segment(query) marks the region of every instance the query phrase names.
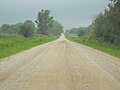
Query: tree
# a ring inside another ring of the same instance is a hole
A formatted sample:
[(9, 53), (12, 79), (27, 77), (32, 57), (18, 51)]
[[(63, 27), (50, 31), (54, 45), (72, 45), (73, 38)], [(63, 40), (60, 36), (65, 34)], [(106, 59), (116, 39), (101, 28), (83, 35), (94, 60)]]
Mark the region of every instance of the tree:
[(49, 31), (49, 34), (58, 35), (60, 35), (63, 31), (63, 26), (57, 21), (53, 21), (52, 26)]
[(36, 23), (39, 28), (39, 33), (44, 34), (48, 34), (48, 30), (50, 26), (51, 27), (52, 26), (53, 18), (54, 17), (50, 16), (50, 10), (46, 10), (42, 9), (41, 12), (38, 13), (38, 16), (36, 22), (35, 20)]
[(112, 3), (108, 4), (108, 9), (105, 9), (104, 13), (101, 13), (98, 15), (97, 16), (92, 24), (94, 33), (93, 34), (95, 37), (96, 38), (100, 39), (104, 41), (106, 41), (112, 43), (116, 45), (119, 45), (120, 43), (120, 18), (119, 20), (120, 14), (120, 0), (110, 0), (111, 2)]
[(7, 24), (3, 24), (1, 27), (1, 32), (4, 33), (10, 34), (13, 33), (13, 28), (12, 30), (11, 25)]
[(32, 36), (33, 33), (35, 28), (35, 24), (30, 20), (28, 20), (24, 22), (23, 25), (20, 26), (20, 31), (21, 35), (25, 36), (26, 37)]
[(86, 27), (80, 27), (78, 31), (77, 36), (80, 37), (84, 36), (86, 32)]
[(67, 29), (67, 34), (72, 34), (76, 36), (81, 37), (87, 35), (91, 35), (91, 25), (87, 27), (72, 28), (72, 29), (68, 31)]
[(107, 16), (109, 19), (110, 23), (112, 27), (111, 30), (111, 34), (110, 41), (115, 44), (118, 45), (120, 44), (120, 18), (119, 20), (120, 14), (120, 0), (111, 0), (111, 3), (107, 6), (109, 6), (109, 10), (107, 14)]
[(4, 24), (0, 27), (1, 29), (1, 31), (0, 29), (1, 33), (12, 34), (21, 34), (19, 33), (20, 31), (20, 26), (24, 23), (18, 23), (16, 24)]
[(22, 34), (20, 32), (21, 29), (19, 28), (24, 24), (20, 22), (13, 25), (14, 30), (13, 28), (14, 33), (18, 34)]

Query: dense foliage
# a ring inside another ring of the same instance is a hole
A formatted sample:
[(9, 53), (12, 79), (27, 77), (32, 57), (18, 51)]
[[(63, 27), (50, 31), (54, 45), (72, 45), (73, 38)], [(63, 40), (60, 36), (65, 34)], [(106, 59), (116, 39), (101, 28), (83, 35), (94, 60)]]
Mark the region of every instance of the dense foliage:
[(18, 23), (16, 24), (5, 24), (1, 25), (0, 29), (0, 33), (5, 34), (19, 34), (20, 28), (20, 27), (22, 24), (23, 23)]
[(50, 33), (48, 34), (56, 35), (60, 35), (63, 31), (63, 27), (59, 22), (54, 20), (52, 23), (52, 27), (50, 27), (48, 32)]
[(71, 30), (66, 30), (66, 34), (72, 34), (79, 37), (85, 36), (89, 36), (90, 37), (92, 33), (92, 26), (91, 25), (87, 27), (72, 28)]
[(100, 13), (100, 14), (96, 16), (96, 18), (93, 23), (92, 22), (95, 37), (103, 40), (104, 41), (110, 41), (108, 42), (112, 43), (116, 45), (119, 45), (120, 43), (120, 18), (119, 20), (120, 16), (120, 0), (111, 0), (111, 3), (107, 6), (109, 7), (107, 10), (106, 8), (104, 13)]
[(111, 2), (112, 3), (108, 4), (108, 8), (103, 11), (105, 12), (102, 12), (97, 15), (96, 16), (91, 25), (87, 27), (74, 28), (69, 31), (67, 29), (67, 32), (65, 33), (74, 34), (80, 37), (83, 36), (88, 36), (90, 38), (95, 39), (106, 42), (111, 43), (118, 46), (120, 45), (120, 0), (110, 0)]
[(45, 10), (43, 9), (39, 12), (38, 13), (37, 20), (35, 21), (37, 25), (36, 26), (35, 28), (35, 23), (30, 20), (26, 20), (26, 21), (22, 23), (12, 24), (4, 24), (0, 26), (0, 34), (6, 34), (4, 35), (8, 34), (6, 35), (12, 34), (16, 34), (21, 35), (25, 37), (29, 37), (34, 35), (35, 34), (42, 34), (46, 35), (50, 34), (55, 35), (60, 35), (63, 31), (63, 27), (59, 22), (54, 20), (52, 16), (50, 16), (50, 10)]
[(43, 10), (42, 8), (41, 12), (38, 13), (38, 16), (36, 21), (34, 22), (36, 22), (39, 29), (38, 28), (39, 32), (39, 33), (44, 34), (48, 34), (48, 30), (50, 26), (52, 26), (53, 17), (51, 16), (50, 15), (50, 10)]
[(30, 20), (28, 20), (24, 22), (23, 25), (20, 26), (20, 34), (26, 37), (32, 36), (32, 33), (33, 35), (35, 28), (35, 24)]

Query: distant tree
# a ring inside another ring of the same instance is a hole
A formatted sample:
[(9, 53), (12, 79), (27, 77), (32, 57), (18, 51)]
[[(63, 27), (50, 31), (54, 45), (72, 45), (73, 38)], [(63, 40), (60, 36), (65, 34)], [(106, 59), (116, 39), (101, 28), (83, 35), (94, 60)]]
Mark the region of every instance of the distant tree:
[(11, 25), (7, 24), (3, 24), (1, 27), (1, 32), (4, 33), (10, 34), (13, 33), (13, 28), (12, 30)]
[(48, 34), (49, 27), (51, 27), (52, 26), (53, 18), (54, 17), (50, 16), (50, 10), (46, 10), (42, 9), (41, 12), (38, 13), (38, 16), (36, 22), (35, 20), (36, 23), (39, 28), (38, 31), (39, 29), (39, 33), (44, 34)]
[(55, 35), (60, 35), (63, 31), (63, 26), (57, 21), (53, 21), (52, 26), (49, 30), (49, 33)]
[(77, 35), (77, 34), (79, 30), (79, 28), (72, 28), (69, 32), (69, 34), (72, 34)]
[(70, 34), (80, 37), (87, 35), (90, 35), (91, 31), (91, 26), (87, 26), (89, 27), (85, 27), (73, 28), (71, 30), (67, 30), (67, 34)]
[(21, 25), (22, 25), (24, 24), (20, 22), (18, 23), (17, 23), (13, 25), (13, 29), (14, 33), (18, 34), (22, 34), (20, 32), (21, 28), (20, 30)]
[(23, 25), (20, 26), (20, 34), (26, 37), (32, 36), (33, 33), (35, 28), (35, 24), (30, 20), (28, 20), (24, 22)]
[(84, 27), (85, 28), (81, 27), (80, 27), (78, 31), (77, 36), (80, 37), (84, 36), (86, 32), (86, 28)]
[(65, 34), (69, 34), (69, 31), (71, 31), (67, 29), (66, 31), (65, 29)]
[(4, 24), (0, 27), (1, 29), (1, 31), (0, 29), (1, 33), (12, 34), (21, 34), (19, 33), (20, 31), (20, 26), (24, 23), (18, 23), (16, 24)]
[(0, 33), (2, 33), (1, 30), (1, 25), (0, 28)]

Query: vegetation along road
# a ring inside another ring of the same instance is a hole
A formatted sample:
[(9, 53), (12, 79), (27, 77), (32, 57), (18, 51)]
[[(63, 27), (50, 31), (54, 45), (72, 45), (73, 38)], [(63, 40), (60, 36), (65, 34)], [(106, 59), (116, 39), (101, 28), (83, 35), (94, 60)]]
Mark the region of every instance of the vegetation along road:
[(120, 59), (109, 55), (105, 53), (89, 47), (70, 41), (66, 39), (65, 39), (64, 35), (60, 35), (62, 36), (57, 40), (38, 46), (35, 47), (29, 50), (26, 50), (15, 55), (6, 58), (0, 62), (0, 90), (120, 90)]

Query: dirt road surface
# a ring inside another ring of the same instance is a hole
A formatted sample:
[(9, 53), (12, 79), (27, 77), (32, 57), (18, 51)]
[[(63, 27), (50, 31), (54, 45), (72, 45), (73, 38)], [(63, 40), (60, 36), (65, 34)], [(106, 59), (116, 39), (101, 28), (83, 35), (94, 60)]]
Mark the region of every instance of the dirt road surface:
[(58, 40), (35, 47), (29, 50), (26, 50), (15, 55), (13, 55), (2, 60), (1, 59), (0, 66), (0, 90), (120, 90), (120, 59), (109, 55), (102, 52), (86, 46), (72, 42), (66, 39), (65, 38), (63, 34)]

